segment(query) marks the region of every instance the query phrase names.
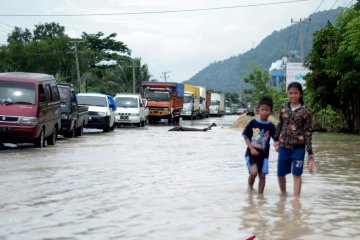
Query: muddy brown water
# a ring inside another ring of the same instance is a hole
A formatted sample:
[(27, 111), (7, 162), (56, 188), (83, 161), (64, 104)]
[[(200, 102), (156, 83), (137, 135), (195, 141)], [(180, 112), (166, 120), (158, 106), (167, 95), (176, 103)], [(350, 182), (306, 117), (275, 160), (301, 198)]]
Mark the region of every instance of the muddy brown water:
[(130, 127), (118, 128), (113, 132), (105, 133), (89, 130), (80, 138), (59, 140), (56, 145), (40, 149), (24, 146), (7, 145), (7, 150), (0, 150), (0, 239), (165, 239), (246, 239), (254, 236), (258, 239), (360, 239), (360, 178), (359, 174), (360, 138), (356, 136), (346, 136), (330, 134), (314, 134), (314, 146), (318, 165), (317, 174), (312, 176), (305, 169), (301, 199), (292, 198), (292, 177), (288, 176), (288, 195), (280, 196), (276, 176), (276, 153), (271, 149), (270, 168), (263, 197), (247, 190), (247, 172), (244, 158), (245, 144), (241, 136), (241, 130), (229, 128), (236, 116), (193, 121), (182, 121), (183, 125), (202, 128), (215, 121), (218, 126), (207, 132), (167, 132), (171, 127), (164, 123), (148, 126), (143, 129)]

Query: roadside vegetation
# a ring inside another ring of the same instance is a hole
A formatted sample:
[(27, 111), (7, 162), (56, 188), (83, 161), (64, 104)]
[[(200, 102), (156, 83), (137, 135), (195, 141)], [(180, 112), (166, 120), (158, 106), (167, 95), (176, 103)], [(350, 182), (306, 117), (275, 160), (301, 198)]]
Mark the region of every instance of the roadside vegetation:
[[(311, 71), (306, 77), (305, 103), (312, 109), (316, 130), (323, 130), (352, 133), (360, 133), (360, 29), (360, 2), (358, 1), (352, 8), (345, 10), (339, 15), (335, 24), (328, 22), (327, 26), (315, 32), (313, 40), (313, 46), (305, 64)], [(281, 103), (286, 102), (287, 98), (285, 89), (277, 90), (270, 86), (270, 77), (268, 72), (263, 70), (259, 67), (253, 69), (249, 76), (245, 78), (245, 82), (251, 84), (254, 88), (243, 91), (247, 96), (245, 101), (254, 104), (263, 96), (270, 96), (274, 101), (274, 111), (278, 115), (278, 109)]]
[(71, 39), (65, 32), (65, 28), (57, 23), (52, 22), (43, 24), (36, 25), (32, 31), (26, 28), (24, 29), (17, 27), (10, 33), (7, 40), (7, 44), (0, 46), (0, 72), (20, 71), (27, 72), (40, 72), (54, 75), (59, 82), (66, 82), (74, 84), (75, 89), (79, 90), (79, 82), (77, 77), (76, 58), (77, 53), (82, 92), (99, 92), (114, 95), (118, 92), (133, 92), (133, 87), (132, 83), (133, 77), (133, 65), (136, 81), (136, 91), (139, 92), (140, 86), (142, 81), (151, 79), (147, 65), (142, 63), (140, 58), (132, 58), (130, 49), (122, 42), (117, 39), (117, 34), (113, 33), (106, 36), (103, 32), (93, 33), (89, 33), (83, 32), (80, 39)]

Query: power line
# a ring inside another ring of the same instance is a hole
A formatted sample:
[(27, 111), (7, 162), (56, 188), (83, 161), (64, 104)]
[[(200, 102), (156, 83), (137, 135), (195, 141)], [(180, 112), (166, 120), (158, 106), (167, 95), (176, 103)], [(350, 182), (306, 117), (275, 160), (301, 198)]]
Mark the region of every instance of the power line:
[(322, 0), (318, 6), (314, 11), (313, 13), (317, 12), (318, 10), (325, 0)]
[(189, 12), (206, 11), (219, 10), (230, 9), (241, 8), (256, 7), (274, 5), (278, 5), (294, 3), (310, 1), (311, 0), (292, 0), (290, 1), (272, 2), (255, 4), (239, 5), (232, 6), (216, 7), (206, 8), (186, 9), (174, 10), (152, 11), (127, 12), (111, 13), (93, 13), (71, 14), (0, 14), (0, 16), (5, 17), (73, 17), (94, 16), (105, 16), (128, 15), (136, 15), (157, 14), (172, 13)]

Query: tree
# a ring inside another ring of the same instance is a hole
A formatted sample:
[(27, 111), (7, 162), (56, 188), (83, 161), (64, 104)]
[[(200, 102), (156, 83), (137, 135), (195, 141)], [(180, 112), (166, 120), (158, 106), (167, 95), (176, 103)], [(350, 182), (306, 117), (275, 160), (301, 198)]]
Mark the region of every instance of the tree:
[(255, 100), (258, 100), (265, 96), (269, 96), (271, 92), (271, 88), (270, 83), (271, 78), (268, 72), (262, 70), (258, 67), (257, 67), (253, 69), (253, 71), (243, 80), (247, 83), (250, 83), (254, 88), (249, 91), (248, 89), (248, 92), (252, 94)]
[(340, 111), (348, 129), (353, 132), (360, 132), (360, 74), (358, 70), (360, 67), (360, 27), (360, 7), (358, 2), (354, 7), (340, 14), (335, 25), (330, 24), (315, 33), (313, 43), (313, 48), (308, 59), (307, 64), (311, 71), (306, 78), (307, 89), (311, 92), (312, 106), (316, 107), (319, 111), (330, 106), (334, 109)]

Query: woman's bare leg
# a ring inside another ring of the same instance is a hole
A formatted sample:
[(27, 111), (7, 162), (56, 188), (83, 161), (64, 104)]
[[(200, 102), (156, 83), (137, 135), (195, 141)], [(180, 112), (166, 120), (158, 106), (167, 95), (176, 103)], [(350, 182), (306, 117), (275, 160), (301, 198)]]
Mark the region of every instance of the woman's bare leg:
[(299, 176), (293, 175), (294, 185), (294, 195), (295, 197), (299, 197), (300, 195), (301, 190), (302, 180), (301, 176)]

